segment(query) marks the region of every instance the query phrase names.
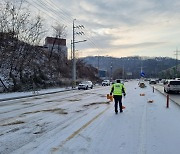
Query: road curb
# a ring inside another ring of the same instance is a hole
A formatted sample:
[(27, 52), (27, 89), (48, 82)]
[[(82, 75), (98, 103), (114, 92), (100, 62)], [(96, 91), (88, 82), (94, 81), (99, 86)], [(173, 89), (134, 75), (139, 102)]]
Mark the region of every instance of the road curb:
[(39, 94), (33, 94), (25, 96), (20, 96), (9, 98), (0, 99), (0, 102), (12, 100), (26, 98), (40, 96), (44, 95), (48, 95), (58, 93), (68, 91), (75, 90), (77, 89), (66, 89), (64, 90), (58, 91), (50, 92)]
[[(154, 89), (155, 89), (161, 94), (167, 97), (167, 94), (163, 93), (158, 89), (157, 88), (153, 86), (150, 86), (153, 88), (154, 87)], [(180, 106), (180, 104), (178, 103), (170, 97), (169, 98), (170, 100), (175, 103), (179, 106)]]

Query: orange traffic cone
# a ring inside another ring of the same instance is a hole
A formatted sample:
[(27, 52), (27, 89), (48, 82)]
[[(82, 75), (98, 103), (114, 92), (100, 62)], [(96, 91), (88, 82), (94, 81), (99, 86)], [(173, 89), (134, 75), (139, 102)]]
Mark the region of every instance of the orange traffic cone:
[(113, 96), (108, 94), (107, 95), (107, 99), (110, 99), (110, 101), (113, 101)]

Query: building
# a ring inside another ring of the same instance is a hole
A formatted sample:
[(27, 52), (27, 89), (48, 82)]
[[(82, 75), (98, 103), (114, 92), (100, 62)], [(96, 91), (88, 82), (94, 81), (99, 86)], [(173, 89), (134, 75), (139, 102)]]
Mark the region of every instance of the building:
[(67, 51), (68, 53), (67, 49), (68, 51), (66, 44), (66, 39), (57, 38), (53, 37), (46, 37), (45, 39), (45, 43), (44, 47), (47, 48), (48, 51), (51, 51), (62, 54), (62, 57), (63, 55), (66, 59), (67, 57)]
[(98, 72), (99, 78), (104, 79), (108, 78), (107, 77), (107, 71), (105, 70), (99, 70)]

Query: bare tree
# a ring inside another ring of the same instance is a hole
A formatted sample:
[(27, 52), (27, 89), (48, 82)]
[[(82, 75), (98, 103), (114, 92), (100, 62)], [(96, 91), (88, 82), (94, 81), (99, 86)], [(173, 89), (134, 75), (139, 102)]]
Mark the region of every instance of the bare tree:
[(52, 26), (54, 31), (54, 36), (57, 38), (66, 38), (67, 36), (66, 27), (68, 26), (62, 25), (57, 23), (55, 26)]
[(30, 65), (32, 61), (36, 54), (35, 54), (33, 46), (37, 45), (40, 42), (41, 36), (44, 32), (42, 29), (42, 21), (41, 17), (37, 16), (35, 19), (31, 19), (30, 15), (30, 11), (28, 11), (27, 7), (23, 6), (25, 5), (23, 0), (22, 0), (15, 4), (13, 2), (9, 1), (5, 1), (1, 4), (2, 6), (2, 10), (0, 13), (0, 33), (2, 34), (0, 38), (1, 39), (0, 50), (2, 57), (1, 59), (0, 57), (0, 65), (2, 69), (3, 67), (4, 72), (0, 72), (0, 73), (5, 74), (7, 78), (11, 79), (14, 85), (14, 89), (17, 89), (17, 82), (21, 82), (23, 78), (23, 74), (27, 71), (25, 69), (27, 65)]
[(62, 77), (62, 74), (63, 70), (66, 70), (67, 66), (66, 66), (68, 63), (67, 57), (66, 57), (61, 45), (60, 46), (61, 42), (58, 40), (61, 39), (66, 38), (67, 34), (66, 31), (66, 27), (65, 25), (57, 24), (56, 25), (51, 27), (53, 27), (54, 35), (53, 33), (54, 39), (53, 43), (50, 53), (49, 60), (49, 64), (53, 63), (54, 66), (58, 75), (58, 77)]

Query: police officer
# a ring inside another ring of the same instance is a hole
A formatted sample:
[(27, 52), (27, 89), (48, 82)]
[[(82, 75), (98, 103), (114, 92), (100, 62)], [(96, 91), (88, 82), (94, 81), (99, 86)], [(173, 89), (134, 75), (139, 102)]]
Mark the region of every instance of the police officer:
[(117, 83), (114, 83), (112, 86), (110, 94), (111, 96), (113, 92), (113, 95), (115, 103), (115, 112), (117, 115), (118, 111), (118, 102), (119, 104), (120, 112), (123, 112), (122, 105), (122, 94), (125, 96), (126, 95), (125, 90), (124, 83), (123, 85), (119, 79), (116, 80)]

